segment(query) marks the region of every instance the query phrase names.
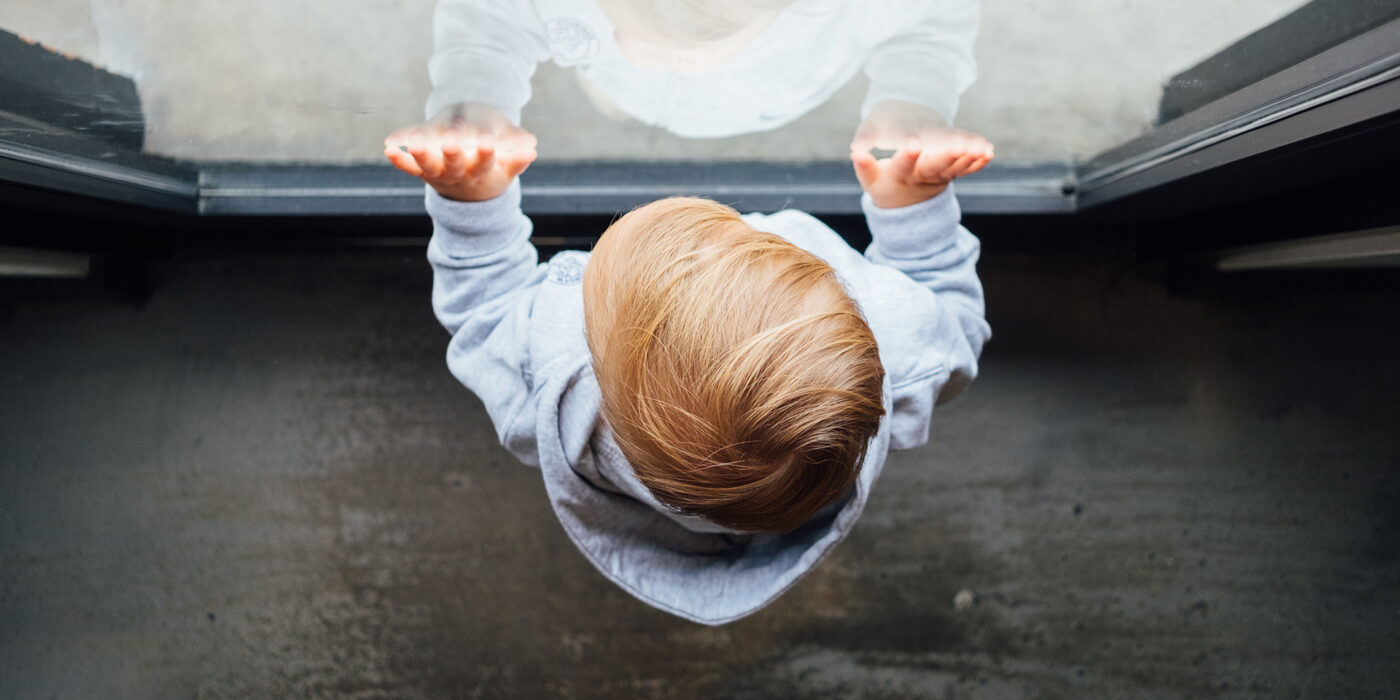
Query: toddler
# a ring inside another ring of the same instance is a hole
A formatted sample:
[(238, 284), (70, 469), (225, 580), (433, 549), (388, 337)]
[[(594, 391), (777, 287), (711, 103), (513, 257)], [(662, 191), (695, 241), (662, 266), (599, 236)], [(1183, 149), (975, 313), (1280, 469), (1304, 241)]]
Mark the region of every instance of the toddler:
[(983, 319), (982, 289), (975, 271), (979, 242), (962, 226), (950, 181), (985, 164), (985, 156), (954, 158), (907, 148), (882, 161), (862, 152), (852, 156), (874, 242), (863, 257), (817, 219), (793, 210), (743, 216), (708, 199), (670, 198), (637, 208), (606, 229), (592, 252), (566, 251), (539, 265), (516, 179), (536, 157), (533, 148), (500, 150), (492, 143), (450, 132), (385, 151), (396, 167), (428, 183), (426, 206), (435, 223), (427, 254), (435, 270), (432, 306), (452, 336), (446, 359), (453, 374), (482, 400), (506, 449), (541, 470), (549, 500), (569, 537), (601, 573), (644, 602), (697, 623), (722, 624), (753, 613), (776, 598), (827, 555), (857, 520), (889, 451), (926, 443), (933, 406), (957, 395), (976, 375), (978, 356), (991, 331)]

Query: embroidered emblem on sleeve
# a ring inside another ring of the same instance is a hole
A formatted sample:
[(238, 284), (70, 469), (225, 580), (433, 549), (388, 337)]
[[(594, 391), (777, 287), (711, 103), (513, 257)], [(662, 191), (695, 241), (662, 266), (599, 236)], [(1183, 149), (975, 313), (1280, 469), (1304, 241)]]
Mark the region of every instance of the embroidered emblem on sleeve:
[(564, 251), (553, 257), (549, 263), (548, 274), (549, 281), (558, 284), (571, 285), (581, 283), (586, 263), (586, 254), (579, 251)]

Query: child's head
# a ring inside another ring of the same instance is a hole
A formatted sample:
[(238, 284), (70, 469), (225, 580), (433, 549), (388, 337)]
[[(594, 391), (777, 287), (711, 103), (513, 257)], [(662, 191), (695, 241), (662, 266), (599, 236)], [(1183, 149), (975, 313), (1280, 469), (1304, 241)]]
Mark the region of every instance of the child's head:
[(603, 414), (637, 476), (662, 504), (737, 530), (783, 532), (796, 528), (851, 488), (883, 414), (882, 389), (884, 373), (871, 330), (827, 263), (777, 236), (756, 231), (728, 207), (703, 199), (671, 198), (636, 209), (613, 224), (601, 238), (585, 271), (584, 292), (588, 340), (602, 395)]
[(705, 71), (724, 63), (757, 38), (793, 0), (598, 0), (598, 4), (614, 25), (616, 42), (628, 61), (640, 67), (664, 69), (684, 73)]

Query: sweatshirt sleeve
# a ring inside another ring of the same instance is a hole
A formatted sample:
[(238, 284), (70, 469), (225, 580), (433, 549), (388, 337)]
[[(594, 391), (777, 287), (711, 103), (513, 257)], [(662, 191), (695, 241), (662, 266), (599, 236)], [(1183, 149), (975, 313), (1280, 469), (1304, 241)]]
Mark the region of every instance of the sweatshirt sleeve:
[(429, 62), (429, 72), (433, 87), (425, 108), (425, 117), (430, 118), (447, 106), (469, 102), (488, 104), (502, 111), (516, 124), (520, 123), (521, 110), (531, 97), (530, 81), (538, 64), (549, 57), (546, 33), (532, 2), (525, 0), (438, 0), (433, 17), (434, 50)]
[(952, 124), (961, 95), (975, 81), (976, 73), (973, 45), (980, 22), (980, 0), (910, 0), (902, 4), (908, 6), (901, 14), (908, 17), (907, 23), (872, 51), (863, 67), (871, 83), (861, 110), (862, 118), (869, 115), (876, 103), (889, 100), (899, 100), (920, 104), (937, 112)]
[(545, 276), (545, 267), (537, 263), (537, 253), (530, 240), (533, 225), (521, 210), (518, 180), (502, 196), (483, 202), (458, 202), (444, 198), (428, 187), (426, 206), (435, 227), (426, 253), (434, 271), (432, 305), (437, 318), (452, 336), (447, 353), (447, 365), (454, 376), (481, 399), (503, 445), (526, 463), (537, 465), (533, 411), (527, 410), (532, 390), (528, 366), (529, 354), (528, 335), (534, 299)]
[(925, 443), (934, 405), (945, 403), (961, 393), (977, 375), (980, 352), (992, 333), (985, 317), (983, 289), (975, 269), (980, 250), (979, 240), (960, 224), (960, 210), (951, 185), (943, 194), (921, 203), (896, 209), (883, 209), (874, 204), (867, 193), (861, 201), (873, 239), (865, 257), (875, 263), (893, 268), (933, 293), (928, 302), (934, 320), (929, 328), (920, 329), (918, 346), (900, 350), (928, 354), (928, 361), (919, 365), (939, 367), (943, 370), (927, 376), (891, 377), (894, 413), (891, 418), (895, 432), (893, 446), (902, 449)]

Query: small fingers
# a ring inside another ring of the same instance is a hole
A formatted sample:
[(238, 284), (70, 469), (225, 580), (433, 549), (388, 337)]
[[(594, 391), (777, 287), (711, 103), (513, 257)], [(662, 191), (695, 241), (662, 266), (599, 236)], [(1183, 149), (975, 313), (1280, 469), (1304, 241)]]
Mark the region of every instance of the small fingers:
[(977, 158), (966, 170), (963, 174), (965, 175), (969, 175), (979, 171), (991, 160), (990, 156), (982, 155)]
[(937, 182), (941, 180), (941, 173), (956, 159), (943, 149), (923, 151), (913, 171), (912, 178), (922, 182)]
[(954, 179), (966, 173), (969, 166), (976, 160), (982, 156), (978, 153), (963, 153), (941, 170), (938, 174), (939, 179), (946, 181)]
[(422, 177), (422, 171), (412, 156), (402, 150), (397, 146), (385, 147), (385, 155), (392, 164), (398, 169), (410, 175), (417, 177)]
[(988, 158), (993, 157), (994, 145), (984, 137), (977, 137), (972, 144), (972, 148)]
[(892, 174), (902, 177), (908, 177), (914, 174), (915, 168), (923, 152), (917, 147), (906, 147), (893, 155), (890, 159), (890, 170)]
[(965, 151), (979, 157), (984, 157), (990, 160), (993, 156), (993, 144), (985, 138), (975, 134), (969, 134), (962, 145)]
[(478, 142), (473, 158), (469, 158), (464, 173), (469, 177), (479, 177), (490, 171), (496, 162), (494, 145), (486, 142)]
[(853, 151), (850, 156), (857, 179), (863, 188), (867, 188), (876, 182), (879, 176), (879, 165), (877, 159), (867, 149)]
[(441, 152), (435, 149), (418, 148), (410, 147), (409, 153), (414, 159), (421, 170), (423, 177), (430, 179), (436, 179), (441, 178), (443, 170), (443, 164)]
[(407, 146), (407, 151), (414, 159), (421, 170), (424, 178), (436, 179), (441, 176), (443, 167), (440, 146), (435, 139), (431, 142), (423, 134), (415, 133), (410, 135)]
[(461, 144), (454, 140), (446, 140), (441, 144), (442, 161), (443, 169), (441, 174), (442, 178), (453, 181), (462, 179), (467, 170), (468, 164), (463, 152)]

